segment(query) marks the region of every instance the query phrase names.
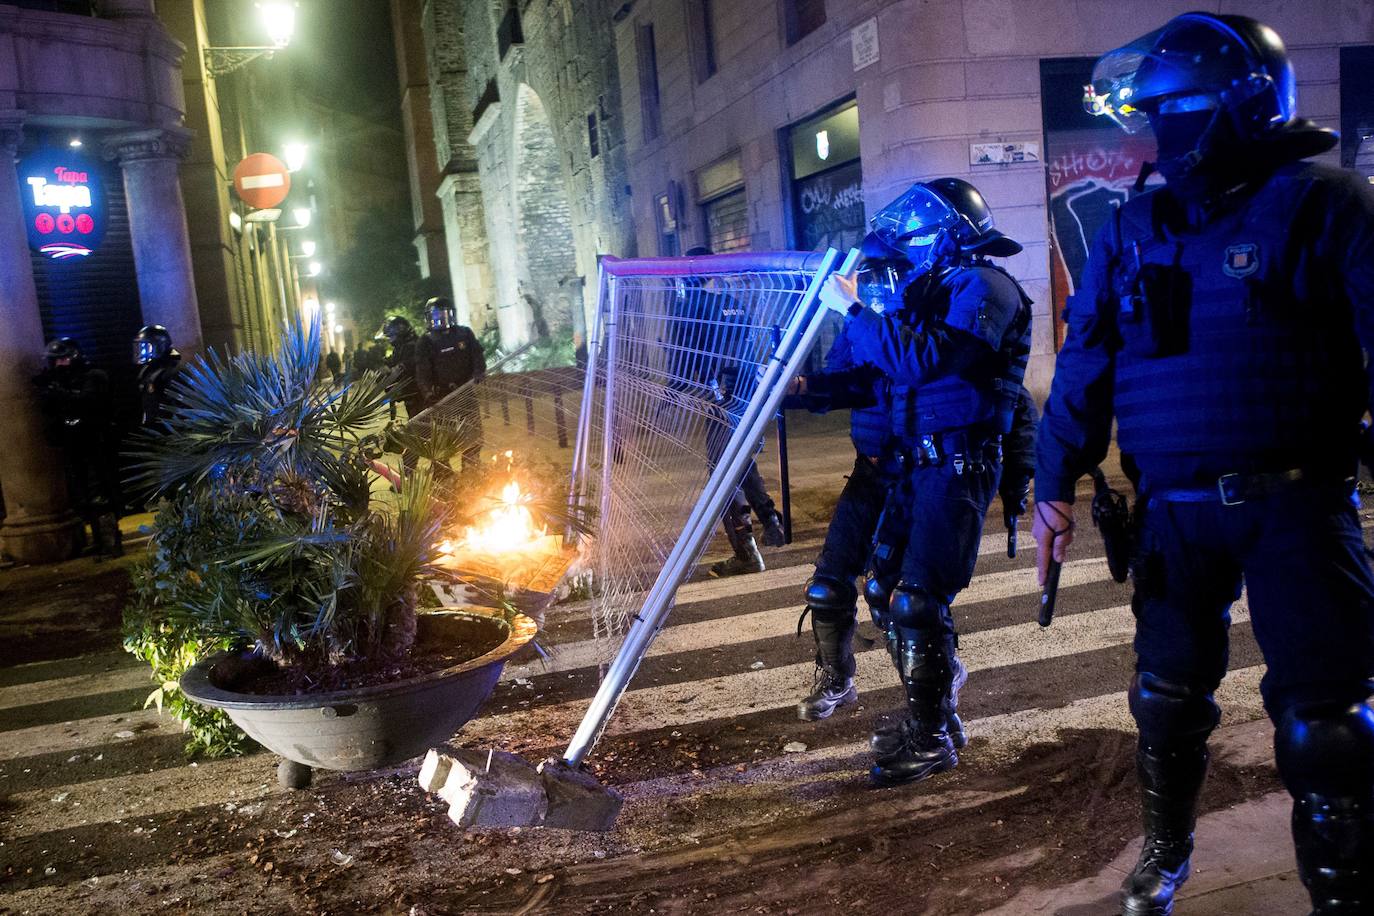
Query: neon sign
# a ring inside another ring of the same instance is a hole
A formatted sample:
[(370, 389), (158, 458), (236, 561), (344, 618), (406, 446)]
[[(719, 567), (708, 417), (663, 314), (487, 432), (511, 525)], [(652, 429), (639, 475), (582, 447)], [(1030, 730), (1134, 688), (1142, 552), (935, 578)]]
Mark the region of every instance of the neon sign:
[(105, 193), (99, 167), (74, 150), (39, 150), (20, 163), (20, 176), (24, 187), (23, 200), (30, 246), (35, 251), (51, 259), (60, 261), (79, 260), (89, 256), (96, 250), (104, 234), (106, 219)]

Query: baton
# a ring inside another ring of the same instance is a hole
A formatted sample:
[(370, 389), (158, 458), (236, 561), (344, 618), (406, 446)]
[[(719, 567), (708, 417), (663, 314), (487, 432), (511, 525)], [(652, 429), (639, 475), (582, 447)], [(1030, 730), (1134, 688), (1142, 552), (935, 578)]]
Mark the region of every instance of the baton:
[(1015, 558), (1017, 554), (1018, 538), (1018, 531), (1019, 515), (1010, 515), (1005, 518), (1007, 533), (1007, 543), (1006, 552), (1008, 558)]
[(1048, 568), (1039, 611), (1039, 624), (1042, 629), (1051, 625), (1054, 615), (1062, 563), (1051, 558)]

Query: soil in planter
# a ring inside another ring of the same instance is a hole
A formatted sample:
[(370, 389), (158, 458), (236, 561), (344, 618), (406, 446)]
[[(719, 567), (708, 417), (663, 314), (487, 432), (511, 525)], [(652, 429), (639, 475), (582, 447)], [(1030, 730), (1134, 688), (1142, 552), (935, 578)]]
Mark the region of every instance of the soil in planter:
[(266, 696), (297, 695), (355, 689), (393, 683), (423, 676), (459, 665), (485, 654), (503, 643), (507, 637), (507, 630), (495, 622), (454, 615), (421, 616), (419, 638), (411, 652), (398, 658), (358, 660), (318, 669), (279, 667), (263, 659), (236, 659), (227, 667), (218, 664), (212, 677), (218, 687), (243, 693)]

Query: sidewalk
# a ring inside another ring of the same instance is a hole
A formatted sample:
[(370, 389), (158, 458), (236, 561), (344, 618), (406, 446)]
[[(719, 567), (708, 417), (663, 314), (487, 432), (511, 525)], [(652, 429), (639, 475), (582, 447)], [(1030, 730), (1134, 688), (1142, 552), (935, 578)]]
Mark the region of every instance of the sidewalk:
[[(1310, 912), (1309, 899), (1297, 876), (1289, 824), (1291, 800), (1286, 792), (1275, 792), (1200, 818), (1197, 828), (1192, 876), (1180, 894), (1175, 916), (1291, 916)], [(1119, 889), (1134, 865), (1143, 839), (1138, 835), (1114, 861), (1093, 877), (1062, 887), (1028, 889), (987, 916), (1106, 916), (1119, 913)], [(1272, 729), (1266, 719), (1216, 731), (1211, 745), (1215, 757), (1241, 764), (1263, 764), (1272, 759)]]

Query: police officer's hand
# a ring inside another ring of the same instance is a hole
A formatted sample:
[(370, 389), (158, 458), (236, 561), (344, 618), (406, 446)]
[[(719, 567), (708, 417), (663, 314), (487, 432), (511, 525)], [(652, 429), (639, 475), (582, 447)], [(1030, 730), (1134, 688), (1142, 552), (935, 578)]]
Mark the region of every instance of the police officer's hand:
[(820, 301), (823, 306), (842, 315), (846, 314), (851, 306), (859, 300), (857, 281), (854, 274), (844, 275), (837, 273), (832, 273), (825, 281), (819, 294)]
[(1074, 508), (1072, 503), (1059, 501), (1036, 501), (1033, 510), (1034, 518), (1032, 532), (1038, 546), (1037, 564), (1039, 583), (1042, 587), (1045, 582), (1051, 557), (1061, 563), (1065, 561), (1067, 550), (1073, 540), (1074, 520)]

